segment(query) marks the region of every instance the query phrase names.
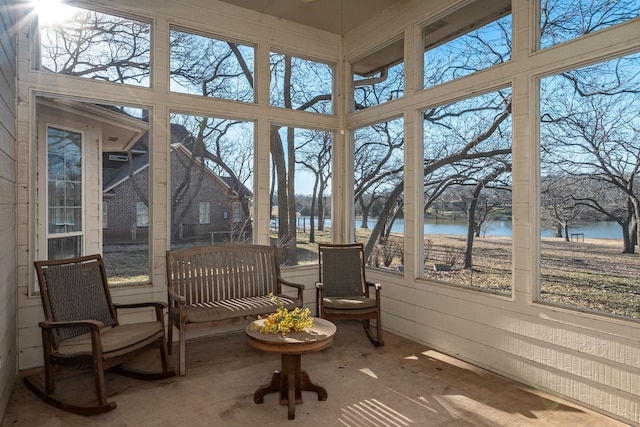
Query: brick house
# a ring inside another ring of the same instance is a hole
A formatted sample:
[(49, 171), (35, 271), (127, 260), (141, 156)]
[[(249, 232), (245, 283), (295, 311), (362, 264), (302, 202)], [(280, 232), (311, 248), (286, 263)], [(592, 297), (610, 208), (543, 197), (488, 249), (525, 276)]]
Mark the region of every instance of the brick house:
[[(191, 175), (186, 188), (180, 198), (179, 202), (171, 206), (172, 230), (172, 242), (208, 242), (249, 239), (252, 233), (250, 219), (250, 205), (252, 194), (244, 185), (234, 185), (231, 178), (218, 176), (208, 167), (203, 167), (199, 156), (191, 168)], [(149, 172), (149, 140), (147, 132), (131, 149), (132, 167), (130, 165), (128, 153), (116, 152), (104, 152), (103, 157), (103, 234), (104, 244), (122, 244), (148, 241), (149, 231), (148, 194)], [(171, 178), (172, 194), (176, 195), (176, 188), (185, 181), (192, 154), (193, 138), (183, 125), (171, 124)]]

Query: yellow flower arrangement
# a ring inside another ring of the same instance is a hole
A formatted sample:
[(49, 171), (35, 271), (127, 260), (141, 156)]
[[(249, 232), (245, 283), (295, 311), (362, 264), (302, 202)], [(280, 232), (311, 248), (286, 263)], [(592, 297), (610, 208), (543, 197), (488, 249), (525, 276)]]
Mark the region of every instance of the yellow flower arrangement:
[[(268, 334), (279, 334), (285, 336), (291, 332), (300, 332), (306, 328), (311, 329), (313, 326), (313, 318), (309, 308), (302, 309), (297, 307), (291, 312), (284, 306), (278, 297), (270, 293), (271, 301), (275, 302), (277, 306), (277, 311), (266, 317), (261, 325), (255, 323), (252, 327), (261, 333)], [(259, 315), (257, 319), (263, 319)]]

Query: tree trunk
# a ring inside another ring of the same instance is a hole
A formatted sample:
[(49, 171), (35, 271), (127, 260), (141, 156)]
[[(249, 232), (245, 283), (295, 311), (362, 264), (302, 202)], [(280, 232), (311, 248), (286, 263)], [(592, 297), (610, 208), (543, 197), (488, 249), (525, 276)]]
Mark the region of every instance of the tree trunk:
[(318, 176), (316, 175), (314, 182), (310, 212), (310, 228), (309, 243), (315, 243), (315, 230), (314, 223), (316, 208), (316, 201), (318, 197), (317, 195), (318, 181)]
[(287, 210), (288, 203), (286, 175), (286, 165), (282, 142), (278, 132), (278, 128), (274, 126), (271, 130), (271, 153), (273, 164), (275, 170), (277, 194), (278, 206), (278, 244), (283, 245), (282, 252), (284, 256), (287, 251), (285, 247), (288, 243), (289, 229)]
[(633, 244), (631, 236), (630, 227), (631, 222), (634, 215), (634, 211), (633, 202), (630, 197), (627, 197), (627, 215), (625, 219), (618, 223), (622, 226), (623, 242), (623, 253), (631, 254), (635, 253), (635, 247)]
[(317, 212), (318, 220), (318, 224), (317, 231), (324, 231), (325, 227), (325, 200), (323, 195), (325, 186), (324, 182), (321, 180), (320, 188), (318, 192), (318, 207)]
[(295, 145), (294, 128), (287, 128), (287, 158), (288, 162), (287, 179), (288, 207), (289, 231), (287, 258), (287, 265), (292, 266), (297, 265), (297, 226), (296, 222), (297, 216), (295, 200)]
[(364, 229), (368, 229), (368, 228), (369, 206), (365, 205), (365, 204), (362, 198), (359, 201), (361, 207), (362, 215), (361, 223), (360, 228)]
[(404, 187), (404, 182), (400, 182), (391, 192), (386, 200), (375, 224), (371, 234), (365, 246), (365, 259), (368, 259), (379, 237), (381, 237), (388, 217), (399, 196), (403, 193)]
[(554, 236), (554, 237), (559, 238), (563, 237), (563, 231), (562, 224), (558, 222), (556, 222), (554, 226), (555, 231)]

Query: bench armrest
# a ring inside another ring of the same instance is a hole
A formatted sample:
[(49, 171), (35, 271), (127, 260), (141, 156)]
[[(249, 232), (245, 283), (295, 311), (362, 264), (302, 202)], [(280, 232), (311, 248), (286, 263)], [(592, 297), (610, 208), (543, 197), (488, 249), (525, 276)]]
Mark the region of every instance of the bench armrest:
[(114, 307), (117, 309), (140, 308), (145, 307), (150, 307), (165, 308), (167, 307), (167, 303), (160, 301), (154, 301), (150, 302), (130, 303), (122, 304), (124, 303), (114, 303)]
[(173, 306), (172, 302), (174, 301), (182, 305), (186, 304), (186, 298), (178, 293), (174, 290), (172, 288), (168, 288), (169, 304)]
[(279, 276), (278, 280), (282, 285), (292, 287), (297, 289), (298, 290), (298, 294), (297, 298), (301, 301), (302, 304), (303, 300), (303, 291), (305, 286), (302, 284), (290, 282), (286, 280)]
[(159, 322), (163, 320), (163, 310), (167, 307), (167, 303), (160, 301), (153, 301), (149, 302), (129, 303), (113, 303), (116, 310), (122, 309), (145, 308), (150, 307), (154, 308), (156, 314), (156, 318)]

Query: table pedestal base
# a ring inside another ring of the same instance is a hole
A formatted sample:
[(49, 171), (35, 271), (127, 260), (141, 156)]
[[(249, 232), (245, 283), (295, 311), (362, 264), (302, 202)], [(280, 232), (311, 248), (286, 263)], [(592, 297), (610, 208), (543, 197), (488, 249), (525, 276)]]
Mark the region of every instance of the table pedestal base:
[(281, 354), (281, 371), (274, 372), (270, 383), (257, 389), (254, 394), (254, 403), (259, 404), (264, 403), (264, 395), (275, 392), (280, 392), (280, 405), (288, 405), (288, 419), (295, 419), (295, 405), (303, 402), (301, 392), (304, 391), (312, 391), (317, 393), (319, 402), (327, 399), (328, 395), (326, 389), (319, 385), (312, 383), (307, 373), (301, 369), (301, 354)]

